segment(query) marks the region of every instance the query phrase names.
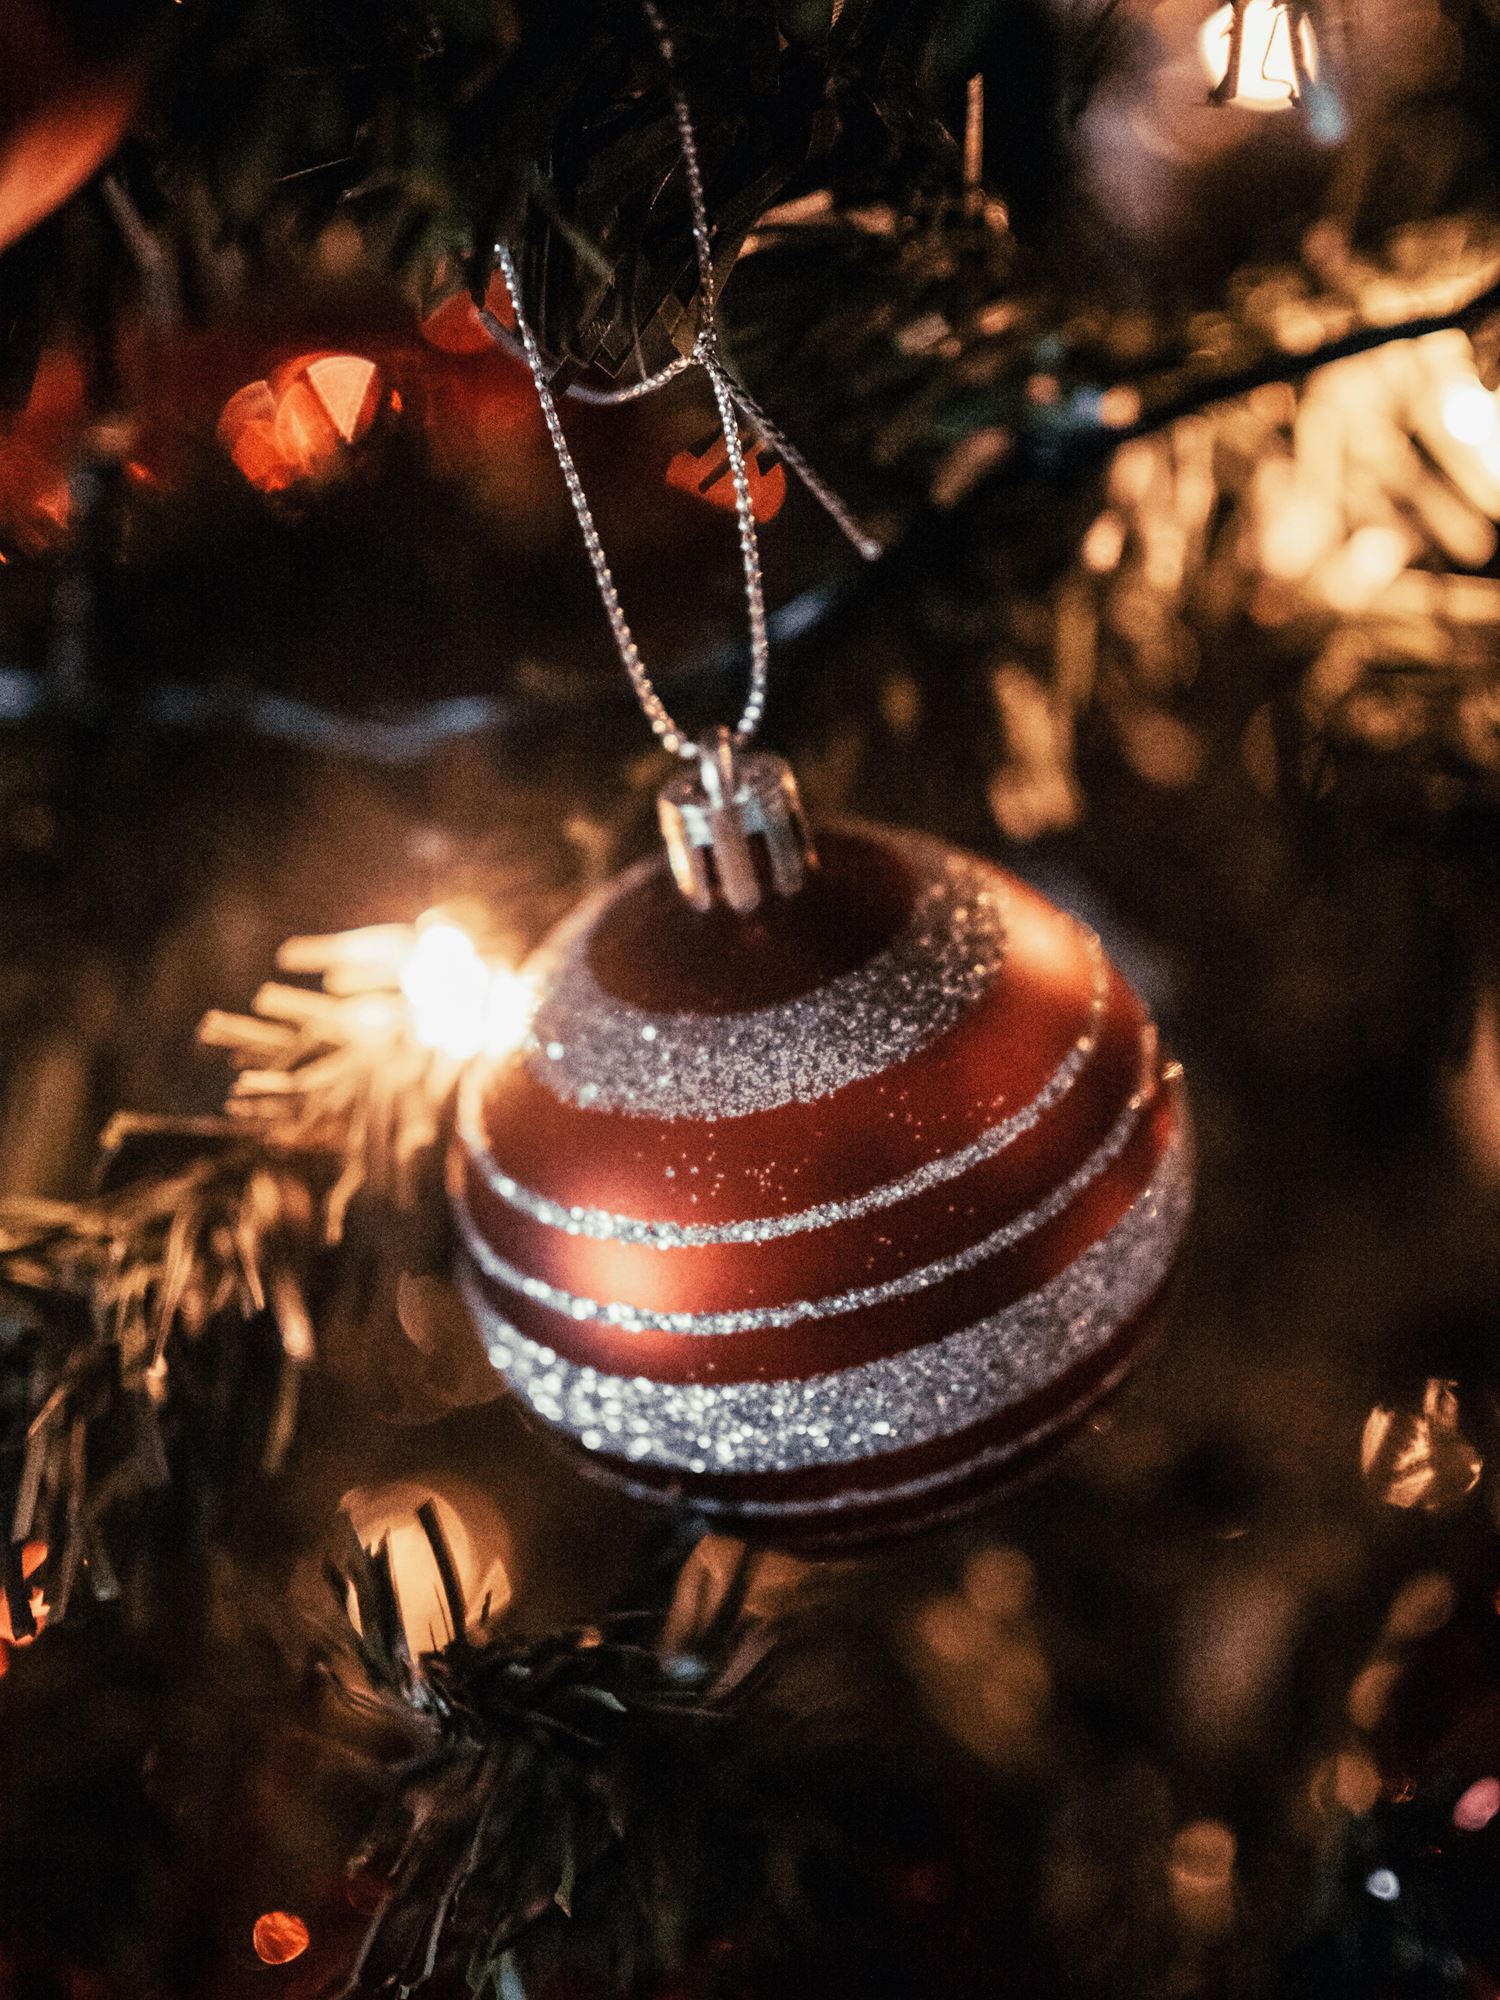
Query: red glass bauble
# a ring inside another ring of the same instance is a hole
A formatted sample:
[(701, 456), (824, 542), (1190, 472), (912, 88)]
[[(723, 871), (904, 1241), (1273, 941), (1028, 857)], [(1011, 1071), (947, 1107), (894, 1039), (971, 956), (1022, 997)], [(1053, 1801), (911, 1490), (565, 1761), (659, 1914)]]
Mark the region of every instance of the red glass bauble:
[(148, 8), (135, 0), (115, 10), (93, 10), (94, 19), (73, 18), (79, 11), (49, 0), (9, 0), (0, 17), (0, 249), (17, 239), (71, 196), (95, 173), (118, 144), (138, 104), (146, 77), (145, 44)]
[(643, 864), (588, 901), (536, 954), (539, 1003), (527, 1045), (468, 1074), (451, 1170), (465, 1290), (495, 1364), (536, 1414), (574, 1443), (597, 1471), (638, 1493), (679, 1500), (781, 1539), (829, 1543), (926, 1520), (970, 1503), (1049, 1453), (1128, 1368), (1174, 1260), (1190, 1203), (1190, 1141), (1179, 1068), (1163, 1058), (1145, 1010), (1085, 928), (992, 864), (919, 835), (849, 827), (819, 840), (821, 864), (798, 894), (745, 915), (688, 907), (662, 861)]

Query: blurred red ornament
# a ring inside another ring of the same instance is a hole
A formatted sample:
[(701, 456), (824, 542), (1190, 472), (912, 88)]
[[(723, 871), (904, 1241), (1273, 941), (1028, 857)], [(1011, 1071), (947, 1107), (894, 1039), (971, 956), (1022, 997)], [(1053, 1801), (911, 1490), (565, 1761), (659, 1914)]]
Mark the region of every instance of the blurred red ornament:
[(340, 468), (350, 448), (364, 438), (389, 395), (380, 367), (364, 355), (340, 353), (314, 353), (297, 356), (275, 369), (269, 379), (259, 379), (236, 391), (219, 414), (217, 436), (247, 480), (263, 492), (280, 491), (301, 481), (323, 479)]
[(140, 37), (123, 30), (141, 19), (141, 8), (127, 5), (112, 15), (74, 26), (67, 8), (48, 0), (8, 0), (0, 16), (0, 249), (14, 241), (73, 194), (97, 171), (121, 139), (140, 98), (146, 71)]
[(83, 371), (77, 357), (63, 349), (50, 349), (42, 355), (26, 402), (12, 419), (0, 422), (0, 555), (8, 555), (13, 549), (30, 554), (53, 546), (67, 528), (71, 511), (68, 479), (69, 467), (86, 430), (87, 412)]
[[(457, 292), (426, 315), (421, 324), (422, 338), (433, 347), (448, 354), (467, 356), (494, 353), (496, 342), (481, 320), (473, 299), (465, 292)], [(502, 276), (497, 272), (490, 279), (484, 301), (486, 309), (508, 330), (515, 327), (514, 309)]]
[(433, 465), (489, 499), (491, 486), (533, 507), (534, 439), (546, 444), (525, 370), (486, 338), (484, 351), (463, 354), (429, 344), (405, 300), (387, 288), (331, 282), (323, 292), (266, 298), (240, 318), (199, 330), (138, 331), (123, 342), (130, 408), (139, 417), (138, 459), (166, 489), (175, 489), (198, 473), (205, 440), (214, 438), (251, 486), (269, 495), (323, 482), (357, 460), (362, 446), (401, 432), (422, 439)]
[(543, 945), (531, 965), (540, 998), (531, 1037), (520, 1053), (476, 1065), (466, 1080), (451, 1183), (464, 1247), (461, 1281), (496, 1365), (524, 1400), (607, 1478), (643, 1496), (686, 1502), (771, 1536), (818, 1545), (921, 1522), (968, 1504), (1045, 1458), (1128, 1369), (1174, 1260), (1190, 1200), (1190, 1148), (1180, 1071), (1160, 1055), (1153, 1026), (1090, 932), (992, 864), (919, 836), (862, 828), (830, 832), (801, 891), (740, 915), (720, 903), (700, 912), (680, 897), (664, 862), (645, 863), (601, 891)]
[[(737, 504), (724, 435), (717, 429), (706, 444), (676, 453), (665, 472), (668, 485), (732, 513)], [(786, 475), (768, 446), (752, 436), (742, 440), (752, 511), (758, 524), (768, 522), (779, 512), (786, 496)]]

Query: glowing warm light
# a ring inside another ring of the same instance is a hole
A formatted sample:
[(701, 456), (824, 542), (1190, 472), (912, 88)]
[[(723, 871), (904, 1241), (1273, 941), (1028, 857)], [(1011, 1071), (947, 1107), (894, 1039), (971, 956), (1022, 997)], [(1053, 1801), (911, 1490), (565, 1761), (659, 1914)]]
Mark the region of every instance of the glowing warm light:
[(1235, 1836), (1229, 1827), (1216, 1820), (1200, 1820), (1181, 1827), (1172, 1842), (1170, 1870), (1174, 1883), (1194, 1889), (1219, 1887), (1228, 1883), (1233, 1873), (1237, 1847)]
[(1237, 1845), (1232, 1829), (1218, 1820), (1200, 1820), (1181, 1827), (1172, 1841), (1168, 1865), (1168, 1877), (1173, 1903), (1180, 1919), (1191, 1928), (1205, 1932), (1220, 1931), (1229, 1921), (1233, 1907), (1233, 1890)]
[(1439, 1511), (1457, 1504), (1473, 1490), (1483, 1469), (1483, 1461), (1461, 1430), (1455, 1384), (1432, 1377), (1424, 1386), (1421, 1410), (1399, 1410), (1377, 1405), (1368, 1414), (1361, 1445), (1361, 1469), (1377, 1497), (1395, 1508)]
[[(1271, 111), (1287, 108), (1298, 100), (1299, 82), (1293, 48), (1290, 10), (1276, 0), (1247, 0), (1243, 10), (1243, 35), (1238, 80), (1228, 101), (1251, 109)], [(1224, 85), (1230, 64), (1233, 5), (1225, 5), (1212, 15), (1201, 30), (1199, 46), (1205, 73), (1216, 90)], [(1305, 15), (1298, 22), (1297, 33), (1304, 74), (1315, 81), (1318, 67), (1316, 41)]]
[(1362, 1815), (1373, 1809), (1381, 1794), (1381, 1781), (1375, 1765), (1368, 1757), (1356, 1752), (1342, 1752), (1334, 1761), (1334, 1796), (1344, 1809), (1355, 1815)]
[(338, 354), (322, 356), (294, 365), (294, 386), (306, 388), (346, 443), (353, 443), (367, 428), (374, 415), (373, 399), (378, 386), (378, 372), (374, 363), (362, 357)]
[(1351, 614), (1364, 609), (1404, 571), (1414, 551), (1414, 540), (1407, 528), (1368, 522), (1355, 530), (1347, 541), (1319, 564), (1310, 586), (1332, 609)]
[(936, 1660), (948, 1666), (968, 1666), (981, 1657), (987, 1644), (988, 1636), (982, 1616), (956, 1595), (932, 1599), (918, 1614), (917, 1627), (921, 1642)]
[(963, 1591), (968, 1603), (985, 1617), (1003, 1621), (1018, 1619), (1030, 1609), (1034, 1594), (1035, 1579), (1033, 1565), (1022, 1550), (1001, 1546), (978, 1549), (966, 1562), (963, 1575)]
[(1367, 1665), (1356, 1678), (1351, 1687), (1346, 1706), (1350, 1720), (1361, 1730), (1372, 1731), (1378, 1727), (1401, 1673), (1400, 1661), (1380, 1657)]
[(310, 1939), (308, 1927), (300, 1917), (284, 1911), (263, 1913), (255, 1922), (252, 1932), (252, 1943), (257, 1956), (267, 1965), (282, 1965), (294, 1960), (307, 1950)]
[(1458, 442), (1473, 446), (1480, 446), (1500, 429), (1500, 409), (1493, 394), (1477, 379), (1458, 378), (1445, 387), (1441, 402), (1441, 415), (1444, 426)]
[(530, 1025), (535, 995), (532, 982), (520, 973), (502, 966), (490, 967), (490, 985), (485, 1007), (482, 1047), (486, 1055), (497, 1056), (505, 1053), (521, 1044)]
[(219, 440), (248, 482), (262, 492), (279, 492), (298, 482), (328, 476), (369, 430), (380, 408), (384, 385), (376, 363), (360, 355), (313, 353), (301, 356), (274, 370), (270, 378), (246, 384), (225, 403), (217, 427)]
[[(504, 1611), (512, 1595), (508, 1561), (511, 1532), (491, 1497), (462, 1483), (450, 1482), (441, 1493), (415, 1481), (347, 1492), (342, 1502), (363, 1547), (387, 1546), (402, 1628), (415, 1654), (439, 1649), (455, 1636), (449, 1602), (432, 1547), (417, 1511), (426, 1501), (435, 1509), (470, 1622)], [(357, 1604), (351, 1601), (351, 1614), (359, 1624)]]
[(401, 990), (412, 1010), (412, 1033), (422, 1045), (464, 1061), (481, 1052), (499, 1055), (520, 1044), (530, 1019), (530, 984), (511, 968), (485, 962), (468, 933), (451, 921), (435, 917), (420, 920), (415, 944), (400, 976)]
[[(666, 470), (667, 485), (730, 512), (738, 505), (724, 438), (717, 434), (702, 451), (684, 450), (674, 455)], [(786, 493), (786, 472), (764, 443), (752, 434), (741, 438), (744, 467), (753, 515), (759, 524), (773, 520), (782, 507)]]
[(1087, 531), (1080, 548), (1081, 558), (1086, 567), (1096, 574), (1107, 574), (1117, 568), (1125, 551), (1128, 530), (1123, 519), (1115, 512), (1107, 511), (1098, 516)]
[(1452, 1815), (1453, 1824), (1460, 1832), (1480, 1832), (1500, 1811), (1500, 1779), (1488, 1775), (1471, 1784), (1455, 1804)]
[[(469, 356), (492, 353), (496, 342), (482, 321), (472, 299), (466, 292), (461, 291), (449, 297), (427, 314), (421, 325), (422, 337), (435, 348), (452, 355)], [(507, 330), (515, 331), (514, 309), (502, 274), (497, 271), (490, 278), (485, 297), (485, 307)]]
[[(17, 1638), (13, 1630), (8, 1603), (4, 1595), (0, 1593), (0, 1672), (4, 1672), (4, 1645), (22, 1646), (31, 1643), (29, 1638)], [(30, 1579), (46, 1559), (47, 1545), (39, 1540), (25, 1543), (22, 1553), (21, 1568), (23, 1579)], [(29, 1592), (29, 1606), (32, 1617), (39, 1630), (46, 1624), (48, 1609), (41, 1588), (33, 1585)]]
[(1098, 400), (1098, 420), (1109, 429), (1128, 428), (1139, 420), (1143, 408), (1139, 391), (1127, 385), (1117, 385), (1104, 391)]
[(401, 989), (412, 1009), (413, 1033), (423, 1045), (464, 1059), (477, 1053), (482, 1044), (484, 1019), (490, 976), (471, 938), (455, 924), (439, 920), (421, 926), (412, 954), (401, 974)]
[(1300, 482), (1295, 472), (1260, 481), (1264, 503), (1259, 512), (1258, 536), (1261, 565), (1268, 576), (1280, 582), (1301, 583), (1337, 541), (1341, 526), (1338, 510), (1327, 496)]
[(1400, 1644), (1427, 1637), (1441, 1628), (1452, 1615), (1457, 1603), (1457, 1591), (1452, 1579), (1445, 1573), (1431, 1570), (1409, 1578), (1400, 1588), (1387, 1615), (1382, 1631), (1382, 1640), (1388, 1644)]
[[(46, 9), (13, 26), (17, 8), (7, 18), (6, 117), (3, 188), (0, 192), (0, 250), (9, 245), (51, 212), (88, 180), (116, 147), (134, 111), (147, 72), (144, 64), (88, 58), (86, 41), (75, 50), (63, 15), (54, 26)], [(86, 65), (71, 82), (67, 75), (82, 59)]]

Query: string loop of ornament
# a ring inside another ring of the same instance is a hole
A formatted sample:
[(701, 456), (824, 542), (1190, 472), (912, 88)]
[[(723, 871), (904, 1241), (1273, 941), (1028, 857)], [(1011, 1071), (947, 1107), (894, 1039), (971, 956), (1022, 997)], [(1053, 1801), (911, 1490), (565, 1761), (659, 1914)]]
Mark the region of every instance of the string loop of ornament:
[[(675, 73), (675, 45), (653, 0), (643, 0), (643, 9), (665, 64), (687, 188), (698, 277), (698, 329), (692, 350), (639, 381), (617, 389), (583, 391), (583, 401), (622, 404), (655, 392), (690, 369), (700, 368), (708, 380), (720, 420), (734, 499), (748, 625), (750, 676), (744, 705), (729, 738), (740, 749), (754, 738), (764, 713), (769, 665), (769, 649), (764, 586), (751, 484), (740, 427), (741, 418), (786, 464), (866, 561), (879, 557), (882, 545), (863, 531), (846, 506), (741, 385), (721, 355), (712, 241), (696, 134), (688, 104)], [(565, 434), (543, 357), (526, 312), (514, 256), (508, 244), (496, 243), (494, 254), (512, 304), (516, 334), (533, 380), (549, 437), (560, 467), (619, 656), (653, 732), (670, 753), (689, 762), (702, 759), (701, 742), (682, 731), (657, 692), (623, 608), (585, 490)], [(483, 305), (479, 315), (491, 337), (504, 343), (509, 330)]]

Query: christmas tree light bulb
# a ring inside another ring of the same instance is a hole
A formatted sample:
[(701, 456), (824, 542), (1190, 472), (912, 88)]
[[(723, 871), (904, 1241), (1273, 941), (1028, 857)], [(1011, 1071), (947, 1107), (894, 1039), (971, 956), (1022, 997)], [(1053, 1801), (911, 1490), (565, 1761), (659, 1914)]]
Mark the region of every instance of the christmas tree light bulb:
[[(1315, 35), (1305, 15), (1297, 21), (1295, 52), (1290, 9), (1280, 0), (1247, 0), (1243, 8), (1243, 35), (1237, 79), (1226, 101), (1254, 110), (1269, 111), (1284, 109), (1296, 102), (1299, 94), (1298, 53), (1307, 79), (1317, 80), (1318, 55)], [(1204, 70), (1215, 90), (1221, 89), (1227, 79), (1232, 55), (1233, 5), (1226, 4), (1211, 15), (1200, 33), (1199, 47)]]
[(528, 1032), (533, 1009), (535, 990), (531, 979), (506, 966), (491, 967), (485, 1003), (480, 1048), (490, 1058), (503, 1055), (519, 1047)]
[(477, 1053), (482, 1045), (492, 977), (468, 934), (451, 922), (440, 920), (421, 925), (410, 957), (401, 974), (401, 990), (412, 1009), (412, 1032), (420, 1044), (464, 1060)]
[(269, 378), (249, 382), (226, 401), (216, 425), (219, 442), (248, 482), (263, 493), (281, 492), (303, 480), (321, 479), (336, 472), (350, 450), (367, 434), (388, 394), (379, 367), (365, 356), (336, 353), (311, 353), (298, 356), (272, 370)]
[(484, 960), (471, 936), (453, 921), (431, 914), (418, 920), (416, 940), (400, 973), (400, 989), (411, 1011), (411, 1033), (421, 1045), (463, 1061), (483, 1052), (492, 1056), (509, 1052), (524, 1038), (530, 1020), (530, 982), (512, 968)]
[[(418, 1515), (425, 1503), (434, 1511), (464, 1603), (464, 1617), (470, 1622), (502, 1612), (511, 1599), (509, 1526), (492, 1497), (462, 1481), (448, 1481), (440, 1491), (420, 1481), (408, 1480), (349, 1490), (341, 1502), (362, 1545), (368, 1549), (385, 1546), (402, 1626), (413, 1654), (437, 1650), (455, 1636), (453, 1612), (433, 1545)], [(358, 1604), (350, 1612), (359, 1627)]]

